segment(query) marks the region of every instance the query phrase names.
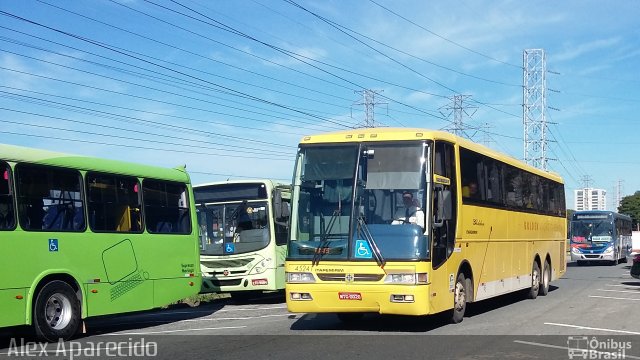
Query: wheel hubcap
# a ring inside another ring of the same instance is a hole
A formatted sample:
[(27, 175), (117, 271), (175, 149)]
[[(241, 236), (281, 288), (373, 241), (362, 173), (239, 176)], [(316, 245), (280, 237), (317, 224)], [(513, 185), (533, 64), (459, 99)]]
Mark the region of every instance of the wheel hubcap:
[(53, 329), (59, 330), (65, 328), (70, 322), (72, 316), (71, 303), (68, 298), (60, 294), (57, 293), (50, 296), (46, 303), (44, 310), (45, 319), (49, 326)]
[(455, 307), (457, 311), (461, 311), (464, 307), (466, 302), (465, 297), (466, 299), (464, 286), (460, 283), (459, 282), (456, 284), (455, 293)]
[(533, 273), (533, 288), (534, 290), (538, 290), (539, 288), (540, 279), (539, 278), (539, 270), (535, 269)]

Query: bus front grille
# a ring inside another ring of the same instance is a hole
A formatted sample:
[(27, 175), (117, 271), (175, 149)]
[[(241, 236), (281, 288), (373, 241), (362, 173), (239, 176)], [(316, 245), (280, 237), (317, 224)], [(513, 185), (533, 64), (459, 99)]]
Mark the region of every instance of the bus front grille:
[(348, 281), (373, 282), (377, 282), (381, 280), (384, 276), (383, 274), (354, 274), (334, 273), (319, 273), (321, 274), (316, 274), (318, 278), (322, 281), (341, 281), (339, 282)]
[(252, 262), (255, 258), (241, 258), (237, 259), (213, 260), (207, 260), (201, 261), (202, 265), (206, 266), (208, 268), (234, 268), (243, 267)]

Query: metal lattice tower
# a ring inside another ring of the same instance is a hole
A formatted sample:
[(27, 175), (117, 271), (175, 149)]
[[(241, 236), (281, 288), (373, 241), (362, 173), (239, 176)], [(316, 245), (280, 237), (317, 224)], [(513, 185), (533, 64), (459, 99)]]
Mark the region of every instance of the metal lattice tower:
[(355, 92), (362, 95), (363, 101), (359, 103), (355, 103), (354, 105), (364, 105), (365, 111), (363, 122), (357, 125), (359, 127), (369, 127), (371, 128), (376, 127), (375, 122), (375, 114), (374, 110), (376, 105), (383, 104), (387, 104), (383, 102), (375, 102), (375, 96), (383, 90), (376, 90), (366, 89), (362, 91), (357, 91)]
[(472, 95), (455, 95), (451, 97), (451, 104), (440, 108), (440, 113), (451, 122), (451, 126), (444, 129), (451, 132), (458, 136), (462, 136), (471, 139), (471, 137), (465, 131), (471, 128), (465, 124), (465, 120), (474, 115), (477, 109), (477, 106), (470, 105), (466, 102)]
[(548, 147), (546, 113), (546, 61), (545, 54), (543, 49), (525, 49), (523, 55), (524, 70), (523, 85), (523, 114), (524, 136), (524, 158), (525, 162), (540, 169), (547, 170), (547, 166), (548, 160), (546, 151)]
[(623, 185), (624, 180), (619, 179), (616, 184), (616, 192), (615, 201), (613, 209), (613, 211), (618, 211), (618, 208), (622, 199)]

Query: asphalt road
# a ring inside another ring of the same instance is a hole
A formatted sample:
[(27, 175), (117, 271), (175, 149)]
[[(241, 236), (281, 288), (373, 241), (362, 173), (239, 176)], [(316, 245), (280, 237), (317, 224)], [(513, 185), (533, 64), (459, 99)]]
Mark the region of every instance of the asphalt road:
[[(535, 359), (569, 359), (569, 348), (593, 351), (573, 353), (575, 359), (581, 354), (590, 359), (625, 358), (640, 359), (640, 281), (629, 277), (629, 265), (577, 266), (571, 262), (563, 278), (551, 283), (551, 291), (547, 296), (528, 301), (520, 292), (469, 305), (464, 322), (452, 325), (442, 316), (418, 317), (386, 316), (371, 314), (354, 324), (344, 324), (331, 314), (288, 314), (283, 296), (264, 297), (243, 305), (226, 299), (194, 308), (176, 308), (94, 319), (87, 322), (88, 334), (72, 343), (47, 345), (46, 357), (73, 358), (109, 357), (106, 348), (119, 341), (120, 357), (132, 357), (145, 351), (147, 356), (167, 359), (200, 358), (223, 359), (255, 358), (292, 359), (316, 359), (339, 358), (370, 359), (422, 358), (437, 359), (495, 359), (512, 358)], [(5, 333), (5, 340), (0, 343), (0, 358), (32, 355), (25, 352), (16, 354), (16, 349), (23, 350), (14, 333), (8, 339)]]

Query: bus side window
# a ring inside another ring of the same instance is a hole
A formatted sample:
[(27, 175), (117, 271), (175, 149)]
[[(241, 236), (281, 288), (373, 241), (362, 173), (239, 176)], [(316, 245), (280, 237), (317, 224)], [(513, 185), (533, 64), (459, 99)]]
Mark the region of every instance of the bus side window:
[(0, 161), (0, 173), (3, 175), (0, 179), (0, 230), (9, 230), (15, 228), (15, 217), (13, 193), (11, 186), (11, 172), (8, 164)]
[(16, 174), (18, 197), (19, 218), (21, 227), (26, 230), (73, 231), (84, 231), (85, 227), (84, 214), (84, 203), (81, 193), (81, 177), (78, 171), (46, 166), (19, 164), (16, 167)]
[(153, 233), (162, 233), (189, 234), (192, 230), (188, 203), (187, 188), (185, 184), (172, 182), (145, 179), (143, 182), (143, 195), (145, 223), (148, 232)]
[(141, 208), (140, 198), (138, 192), (139, 185), (137, 178), (109, 174), (91, 173), (87, 173), (87, 182), (89, 222), (92, 231), (120, 232), (138, 232), (142, 231), (140, 214)]

